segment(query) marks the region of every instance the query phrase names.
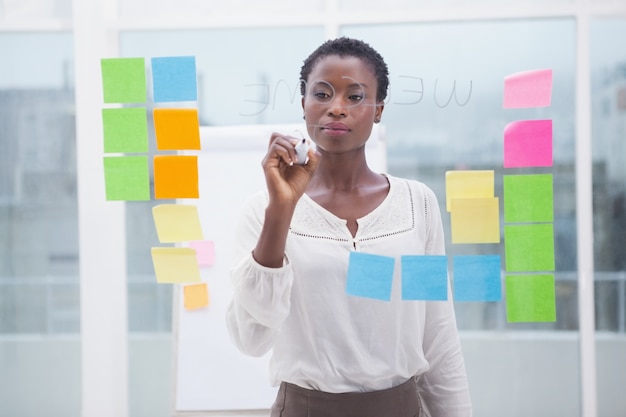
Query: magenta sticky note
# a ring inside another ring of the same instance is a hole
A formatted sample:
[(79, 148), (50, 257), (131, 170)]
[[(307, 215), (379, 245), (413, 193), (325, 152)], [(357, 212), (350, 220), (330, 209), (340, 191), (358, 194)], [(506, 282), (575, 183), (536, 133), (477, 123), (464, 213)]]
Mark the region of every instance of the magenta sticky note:
[(553, 165), (552, 124), (552, 120), (526, 120), (510, 122), (504, 129), (504, 168), (531, 167), (549, 167)]
[(507, 76), (504, 78), (504, 97), (503, 108), (521, 108), (544, 107), (549, 106), (551, 102), (552, 88), (553, 78), (551, 69), (539, 69), (515, 73)]
[(196, 249), (196, 254), (199, 266), (211, 266), (214, 264), (215, 254), (215, 246), (213, 241), (190, 241), (188, 244), (190, 248)]

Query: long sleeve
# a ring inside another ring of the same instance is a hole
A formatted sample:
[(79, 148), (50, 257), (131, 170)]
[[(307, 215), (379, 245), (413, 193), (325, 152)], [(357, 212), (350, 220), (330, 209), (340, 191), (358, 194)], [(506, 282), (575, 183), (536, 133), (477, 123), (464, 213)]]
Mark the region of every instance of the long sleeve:
[(233, 288), (232, 299), (226, 314), (227, 326), (233, 341), (243, 353), (253, 356), (261, 356), (272, 348), (277, 334), (290, 309), (290, 299), (293, 276), (292, 268), (287, 259), (281, 268), (268, 268), (257, 263), (251, 254), (261, 230), (264, 210), (267, 204), (267, 195), (261, 192), (249, 200), (245, 206), (235, 237), (235, 264), (231, 271), (231, 281)]
[[(429, 370), (420, 377), (418, 384), (418, 390), (431, 417), (470, 417), (472, 413), (472, 408), (461, 345), (457, 330), (451, 291), (448, 285), (448, 301), (427, 302), (423, 346), (425, 357), (429, 364)], [(434, 193), (429, 190), (425, 193), (427, 220), (429, 224), (426, 249), (427, 254), (441, 255), (445, 254), (445, 242), (439, 207)]]
[(409, 251), (413, 254), (445, 254), (445, 243), (439, 206), (433, 192), (421, 183), (389, 176), (390, 188), (388, 196), (378, 208), (359, 219), (359, 228), (354, 239), (346, 227), (346, 222), (323, 208), (305, 194), (299, 201), (291, 221), (283, 267), (267, 268), (255, 263), (252, 253), (263, 225), (268, 200), (267, 193), (258, 194), (245, 206), (236, 235), (234, 267), (231, 272), (233, 295), (227, 314), (227, 325), (234, 342), (245, 354), (260, 356), (271, 350), (269, 369), (271, 385), (285, 381), (307, 388), (333, 393), (375, 391), (390, 388), (418, 374), (418, 390), (432, 417), (471, 417), (471, 406), (451, 296), (448, 302), (408, 301), (401, 298), (401, 268), (394, 269), (391, 299), (387, 302), (345, 294), (350, 252), (355, 251), (398, 258)]

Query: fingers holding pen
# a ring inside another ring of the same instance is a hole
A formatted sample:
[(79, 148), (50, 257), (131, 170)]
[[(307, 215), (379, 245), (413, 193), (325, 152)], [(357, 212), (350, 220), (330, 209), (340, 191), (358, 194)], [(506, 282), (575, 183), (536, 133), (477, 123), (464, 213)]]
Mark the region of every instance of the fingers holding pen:
[(309, 147), (307, 153), (307, 160), (305, 161), (304, 168), (312, 175), (317, 168), (321, 159), (321, 154), (313, 147)]
[(298, 139), (275, 132), (271, 136), (268, 151), (264, 161), (264, 165), (268, 165), (275, 166), (280, 165), (281, 162), (287, 165), (293, 165), (297, 159), (296, 151), (294, 146), (298, 141)]
[(271, 200), (293, 203), (297, 201), (305, 191), (308, 184), (317, 168), (320, 156), (314, 148), (309, 146), (310, 142), (305, 139), (292, 137), (275, 133), (271, 137), (267, 153), (263, 160), (263, 167)]

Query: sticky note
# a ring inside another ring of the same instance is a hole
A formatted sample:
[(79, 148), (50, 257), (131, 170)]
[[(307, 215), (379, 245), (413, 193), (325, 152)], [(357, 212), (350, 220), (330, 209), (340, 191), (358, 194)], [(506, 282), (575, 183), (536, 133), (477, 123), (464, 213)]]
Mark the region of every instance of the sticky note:
[(552, 120), (525, 120), (512, 122), (507, 125), (504, 130), (504, 168), (549, 167), (553, 165)]
[(190, 310), (194, 310), (206, 307), (208, 307), (209, 303), (209, 296), (208, 287), (207, 283), (202, 283), (198, 284), (191, 284), (183, 286), (183, 291), (184, 305), (185, 309)]
[(350, 295), (382, 300), (389, 301), (391, 297), (395, 259), (390, 257), (359, 252), (351, 252), (350, 254), (347, 277), (346, 292)]
[(553, 176), (550, 174), (533, 174), (529, 175), (503, 175), (503, 189), (504, 221), (508, 223), (534, 222), (538, 223), (545, 222), (553, 222), (554, 215), (553, 202)]
[(160, 283), (177, 283), (200, 282), (200, 273), (196, 258), (195, 250), (191, 248), (167, 247), (153, 247), (151, 250), (152, 259), (157, 281)]
[(500, 301), (502, 297), (501, 268), (501, 259), (499, 255), (462, 255), (453, 257), (454, 297), (455, 301), (466, 301), (489, 302)]
[(200, 150), (200, 136), (198, 112), (197, 109), (174, 109), (156, 108), (153, 112), (157, 150)]
[(495, 197), (489, 198), (464, 198), (451, 200), (451, 237), (452, 243), (458, 244), (477, 243), (500, 243), (500, 232), (499, 199)]
[(160, 199), (195, 198), (199, 198), (198, 181), (198, 173), (197, 156), (173, 155), (158, 155), (154, 157), (154, 176), (155, 198)]
[(555, 267), (554, 252), (554, 235), (552, 223), (538, 224), (504, 225), (505, 254), (505, 263), (507, 272), (521, 272), (554, 271)]
[(102, 109), (104, 148), (104, 153), (144, 153), (148, 152), (148, 126), (146, 114), (146, 109), (142, 107), (128, 107), (126, 108), (108, 108)]
[(506, 309), (508, 322), (556, 322), (555, 289), (554, 275), (550, 274), (540, 275), (532, 275), (507, 275), (505, 283), (506, 295)]
[(189, 241), (188, 246), (196, 250), (197, 259), (199, 266), (213, 266), (215, 259), (215, 243), (212, 241)]
[(103, 157), (106, 200), (141, 201), (150, 200), (150, 185), (148, 161), (147, 156), (124, 156), (120, 157)]
[(447, 300), (448, 296), (448, 284), (447, 257), (442, 255), (406, 255), (401, 257), (401, 278), (402, 300), (427, 300), (431, 301), (440, 300)]
[(104, 103), (142, 103), (146, 102), (146, 86), (145, 63), (143, 58), (110, 58), (101, 60), (102, 83)]
[(456, 171), (446, 171), (446, 207), (447, 211), (451, 211), (451, 200), (462, 198), (485, 198), (494, 197), (494, 170), (456, 170)]
[(528, 71), (520, 72), (509, 75), (504, 78), (504, 95), (503, 108), (521, 108), (544, 107), (549, 106), (551, 102), (553, 75), (551, 69), (538, 69)]
[(180, 57), (162, 57), (152, 58), (151, 63), (153, 87), (153, 97), (155, 102), (197, 101), (196, 65), (194, 56), (182, 56)]
[(163, 243), (181, 242), (193, 240), (202, 240), (203, 236), (200, 219), (199, 218), (197, 206), (193, 205), (173, 204), (163, 204), (155, 206), (152, 210), (159, 241)]

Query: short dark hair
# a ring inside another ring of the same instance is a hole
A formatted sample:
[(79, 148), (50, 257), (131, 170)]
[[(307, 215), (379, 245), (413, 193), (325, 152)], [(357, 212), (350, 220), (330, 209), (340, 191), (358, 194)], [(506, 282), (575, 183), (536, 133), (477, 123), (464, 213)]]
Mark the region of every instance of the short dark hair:
[(311, 72), (319, 60), (328, 56), (353, 57), (361, 59), (373, 72), (377, 81), (376, 101), (379, 102), (385, 100), (389, 84), (388, 72), (388, 68), (382, 56), (366, 42), (348, 37), (340, 37), (335, 39), (326, 41), (314, 51), (305, 59), (300, 72), (300, 89), (303, 96), (305, 95), (306, 83)]

